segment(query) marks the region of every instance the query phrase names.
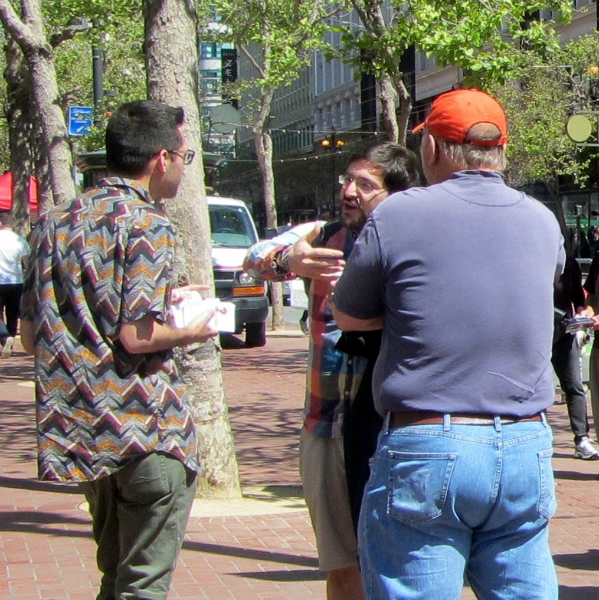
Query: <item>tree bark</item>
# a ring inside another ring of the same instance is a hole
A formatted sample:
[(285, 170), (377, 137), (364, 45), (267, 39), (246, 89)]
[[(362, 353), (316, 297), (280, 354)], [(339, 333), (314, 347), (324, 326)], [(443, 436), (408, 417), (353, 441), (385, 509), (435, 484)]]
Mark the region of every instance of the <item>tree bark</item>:
[[(270, 111), (274, 94), (274, 88), (261, 91), (260, 103), (261, 107), (255, 124), (252, 129), (256, 153), (262, 176), (267, 228), (277, 228), (278, 222), (275, 194), (273, 159), (273, 144), (269, 125)], [(273, 330), (281, 329), (284, 325), (282, 295), (282, 287), (280, 283), (271, 283), (272, 326)]]
[(397, 118), (396, 109), (398, 94), (390, 77), (384, 74), (380, 80), (380, 92), (379, 97), (381, 101), (383, 122), (389, 141), (397, 143), (399, 138), (399, 130)]
[[(178, 231), (178, 245), (175, 271), (179, 283), (204, 283), (213, 285), (209, 220), (203, 174), (197, 75), (198, 53), (197, 17), (194, 0), (144, 0), (146, 59), (149, 97), (155, 100), (183, 106), (186, 114), (184, 133), (189, 148), (196, 151), (196, 160), (187, 167), (177, 197), (164, 203), (165, 210)], [(191, 399), (191, 408), (198, 434), (201, 462), (205, 472), (199, 481), (197, 496), (202, 497), (237, 498), (241, 496), (239, 476), (223, 385), (220, 358), (220, 348), (211, 342), (178, 350), (176, 356)]]
[(31, 91), (31, 78), (25, 63), (22, 51), (14, 40), (8, 38), (5, 45), (6, 67), (4, 74), (7, 86), (6, 111), (7, 118), (10, 155), (10, 168), (13, 178), (12, 194), (13, 198), (12, 212), (15, 218), (15, 230), (22, 235), (26, 234), (29, 230), (29, 208), (28, 197), (29, 175), (33, 172), (32, 153), (33, 122)]
[[(379, 81), (381, 90), (379, 96), (381, 102), (383, 125), (390, 141), (405, 145), (409, 118), (412, 106), (412, 101), (408, 90), (402, 80), (402, 74), (399, 70), (399, 66), (393, 55), (383, 50), (372, 48), (369, 52), (376, 52), (378, 61), (386, 65), (385, 73), (381, 76)], [(380, 37), (388, 27), (382, 8), (383, 4), (378, 0), (371, 2), (366, 2), (359, 0), (351, 0), (353, 6), (366, 30), (375, 37)], [(397, 114), (397, 107), (399, 103), (399, 120)]]
[(58, 87), (52, 50), (46, 38), (41, 11), (40, 0), (25, 0), (21, 2), (23, 18), (19, 18), (8, 0), (0, 0), (0, 17), (6, 32), (20, 47), (29, 70), (31, 81), (33, 102), (42, 131), (42, 152), (46, 158), (49, 169), (53, 203), (62, 203), (75, 197), (75, 188), (72, 176), (72, 157), (67, 135), (64, 115), (60, 107)]
[(398, 143), (405, 145), (406, 143), (408, 126), (409, 120), (413, 105), (411, 95), (403, 81), (400, 81), (395, 84), (399, 95), (399, 113), (398, 124), (399, 130)]

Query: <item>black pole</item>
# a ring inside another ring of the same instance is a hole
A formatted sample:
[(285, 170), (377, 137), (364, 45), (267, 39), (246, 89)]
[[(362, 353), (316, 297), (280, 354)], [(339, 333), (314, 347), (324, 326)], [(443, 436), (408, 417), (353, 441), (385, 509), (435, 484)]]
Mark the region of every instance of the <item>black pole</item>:
[(374, 75), (368, 71), (371, 60), (365, 50), (360, 50), (361, 60), (363, 67), (361, 72), (360, 85), (360, 105), (361, 131), (375, 132), (377, 128), (376, 99), (376, 80)]
[[(103, 87), (103, 54), (102, 50), (94, 45), (92, 48), (93, 100), (94, 106), (94, 120), (95, 124), (100, 123), (103, 115), (102, 110), (104, 90)], [(92, 23), (94, 28), (97, 28), (100, 24), (100, 20), (94, 19)]]

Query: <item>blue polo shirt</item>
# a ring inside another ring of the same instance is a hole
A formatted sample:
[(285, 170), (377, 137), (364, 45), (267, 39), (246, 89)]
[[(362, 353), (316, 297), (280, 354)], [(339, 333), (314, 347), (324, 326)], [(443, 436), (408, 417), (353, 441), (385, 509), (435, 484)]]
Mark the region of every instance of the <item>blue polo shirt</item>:
[(448, 180), (426, 188), (415, 188), (390, 196), (375, 209), (356, 244), (335, 290), (335, 303), (341, 311), (360, 320), (384, 316), (382, 347), (375, 370), (373, 388), (379, 412), (414, 410), (485, 413), (509, 416), (531, 416), (553, 403), (553, 382), (550, 362), (553, 326), (553, 286), (562, 271), (565, 260), (562, 236), (554, 215), (538, 201), (505, 185), (501, 174), (489, 171), (460, 171)]

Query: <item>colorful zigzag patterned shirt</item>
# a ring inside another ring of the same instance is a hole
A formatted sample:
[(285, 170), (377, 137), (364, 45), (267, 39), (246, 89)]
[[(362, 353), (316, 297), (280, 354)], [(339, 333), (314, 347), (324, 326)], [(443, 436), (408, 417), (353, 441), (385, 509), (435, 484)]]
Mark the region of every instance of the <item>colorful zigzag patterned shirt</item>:
[(167, 217), (155, 208), (147, 190), (128, 179), (109, 178), (73, 201), (51, 208), (37, 223), (31, 236), (31, 253), (21, 306), (23, 318), (34, 322), (36, 351), (35, 366), (37, 421), (40, 479), (47, 480), (88, 481), (110, 475), (132, 459), (151, 452), (163, 452), (181, 460), (190, 470), (199, 471), (195, 428), (184, 398), (184, 389), (170, 351), (133, 355), (127, 352), (119, 341), (120, 325), (151, 314), (164, 323), (169, 304), (175, 243), (174, 231)]

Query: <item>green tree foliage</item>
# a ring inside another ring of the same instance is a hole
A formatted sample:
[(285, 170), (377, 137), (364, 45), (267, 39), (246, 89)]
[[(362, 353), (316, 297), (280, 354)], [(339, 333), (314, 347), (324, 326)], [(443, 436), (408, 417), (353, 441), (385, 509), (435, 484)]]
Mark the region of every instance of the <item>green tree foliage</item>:
[[(314, 50), (324, 47), (323, 39), (326, 28), (325, 19), (328, 13), (322, 0), (217, 0), (211, 5), (220, 20), (219, 27), (207, 27), (203, 34), (204, 39), (211, 37), (220, 41), (232, 41), (251, 66), (251, 73), (243, 74), (241, 83), (237, 89), (237, 94), (245, 94), (243, 98), (247, 123), (251, 130), (258, 162), (261, 170), (266, 214), (267, 227), (277, 228), (277, 218), (273, 164), (273, 144), (270, 125), (272, 101), (276, 90), (292, 83), (298, 78), (302, 67), (309, 64)], [(279, 284), (272, 286), (273, 328), (280, 328), (283, 323), (281, 291)]]
[[(55, 56), (56, 67), (63, 108), (67, 111), (67, 106), (93, 106), (93, 81), (92, 48), (102, 51), (104, 97), (100, 113), (96, 118), (97, 124), (91, 135), (78, 138), (77, 145), (82, 150), (95, 150), (103, 147), (104, 112), (109, 112), (125, 101), (146, 97), (146, 77), (143, 50), (144, 31), (141, 0), (119, 1), (94, 0), (90, 1), (70, 0), (51, 1), (44, 0), (43, 7), (50, 38), (56, 43)], [(80, 32), (73, 36), (64, 35), (73, 27)]]
[[(543, 9), (552, 9), (565, 23), (571, 19), (572, 3), (565, 0), (500, 0), (490, 3), (483, 0), (411, 0), (407, 3), (393, 0), (387, 5), (385, 0), (351, 0), (352, 7), (358, 12), (364, 27), (358, 30), (342, 25), (337, 28), (343, 32), (347, 53), (355, 62), (360, 60), (357, 50), (369, 57), (368, 68), (380, 81), (391, 80), (396, 90), (396, 95), (381, 98), (383, 102), (392, 102), (399, 96), (401, 120), (398, 137), (404, 141), (409, 112), (400, 105), (413, 101), (401, 79), (402, 75), (398, 65), (404, 52), (412, 46), (434, 59), (438, 66), (453, 65), (495, 81), (505, 80), (511, 71), (519, 67), (522, 54), (517, 50), (521, 47), (534, 50), (543, 56), (550, 56), (560, 50), (553, 20), (537, 20), (530, 18)], [(387, 124), (387, 131), (397, 131), (397, 125)], [(393, 119), (393, 111), (386, 110), (389, 119)]]
[[(64, 115), (60, 109), (56, 72), (52, 47), (48, 41), (40, 0), (22, 0), (18, 13), (9, 0), (0, 0), (0, 19), (7, 35), (17, 47), (15, 52), (7, 53), (8, 69), (13, 75), (19, 73), (12, 81), (11, 97), (17, 97), (25, 88), (28, 93), (27, 108), (34, 107), (31, 113), (35, 118), (34, 126), (39, 132), (39, 145), (41, 149), (39, 163), (49, 175), (47, 188), (52, 194), (42, 194), (44, 200), (65, 201), (75, 193), (71, 175), (72, 158), (66, 134)], [(15, 131), (23, 130), (23, 127), (15, 127)], [(31, 135), (30, 141), (34, 142), (35, 136)], [(28, 121), (33, 124), (33, 118)]]
[(324, 45), (323, 38), (326, 27), (323, 20), (327, 14), (322, 0), (218, 0), (212, 5), (220, 21), (219, 26), (206, 28), (203, 33), (204, 38), (212, 37), (220, 41), (233, 42), (251, 66), (248, 72), (243, 74), (235, 92), (239, 96), (244, 94), (245, 119), (252, 132), (261, 169), (263, 173), (268, 227), (277, 227), (277, 221), (272, 170), (272, 143), (270, 125), (270, 114), (272, 101), (275, 90), (293, 83), (299, 76), (301, 68), (310, 63), (312, 51)]
[[(42, 0), (41, 4), (48, 41), (53, 50), (61, 103), (66, 116), (67, 106), (93, 106), (92, 47), (102, 50), (104, 61), (104, 111), (109, 111), (124, 102), (146, 96), (145, 71), (143, 52), (143, 24), (141, 0), (122, 1), (90, 0)], [(102, 148), (103, 115), (99, 115), (98, 122), (91, 135), (78, 138), (77, 145), (82, 151)], [(4, 120), (0, 129), (0, 165), (8, 169), (10, 159), (7, 146), (8, 132), (8, 123)], [(6, 86), (0, 86), (0, 97), (5, 98)], [(3, 55), (1, 59), (3, 72), (7, 61)]]
[[(589, 164), (597, 152), (597, 147), (583, 148), (571, 140), (566, 133), (566, 124), (569, 117), (580, 112), (599, 111), (599, 34), (595, 33), (571, 42), (551, 55), (546, 55), (545, 60), (534, 52), (523, 52), (519, 60), (520, 66), (512, 71), (509, 78), (501, 84), (491, 82), (485, 87), (502, 102), (508, 115), (510, 132), (510, 141), (508, 145), (509, 169), (510, 180), (517, 185), (540, 180), (554, 185), (560, 176), (565, 176), (577, 184), (585, 185), (589, 176)], [(593, 137), (590, 142), (597, 142), (597, 130)], [(590, 119), (597, 122), (599, 114)]]

